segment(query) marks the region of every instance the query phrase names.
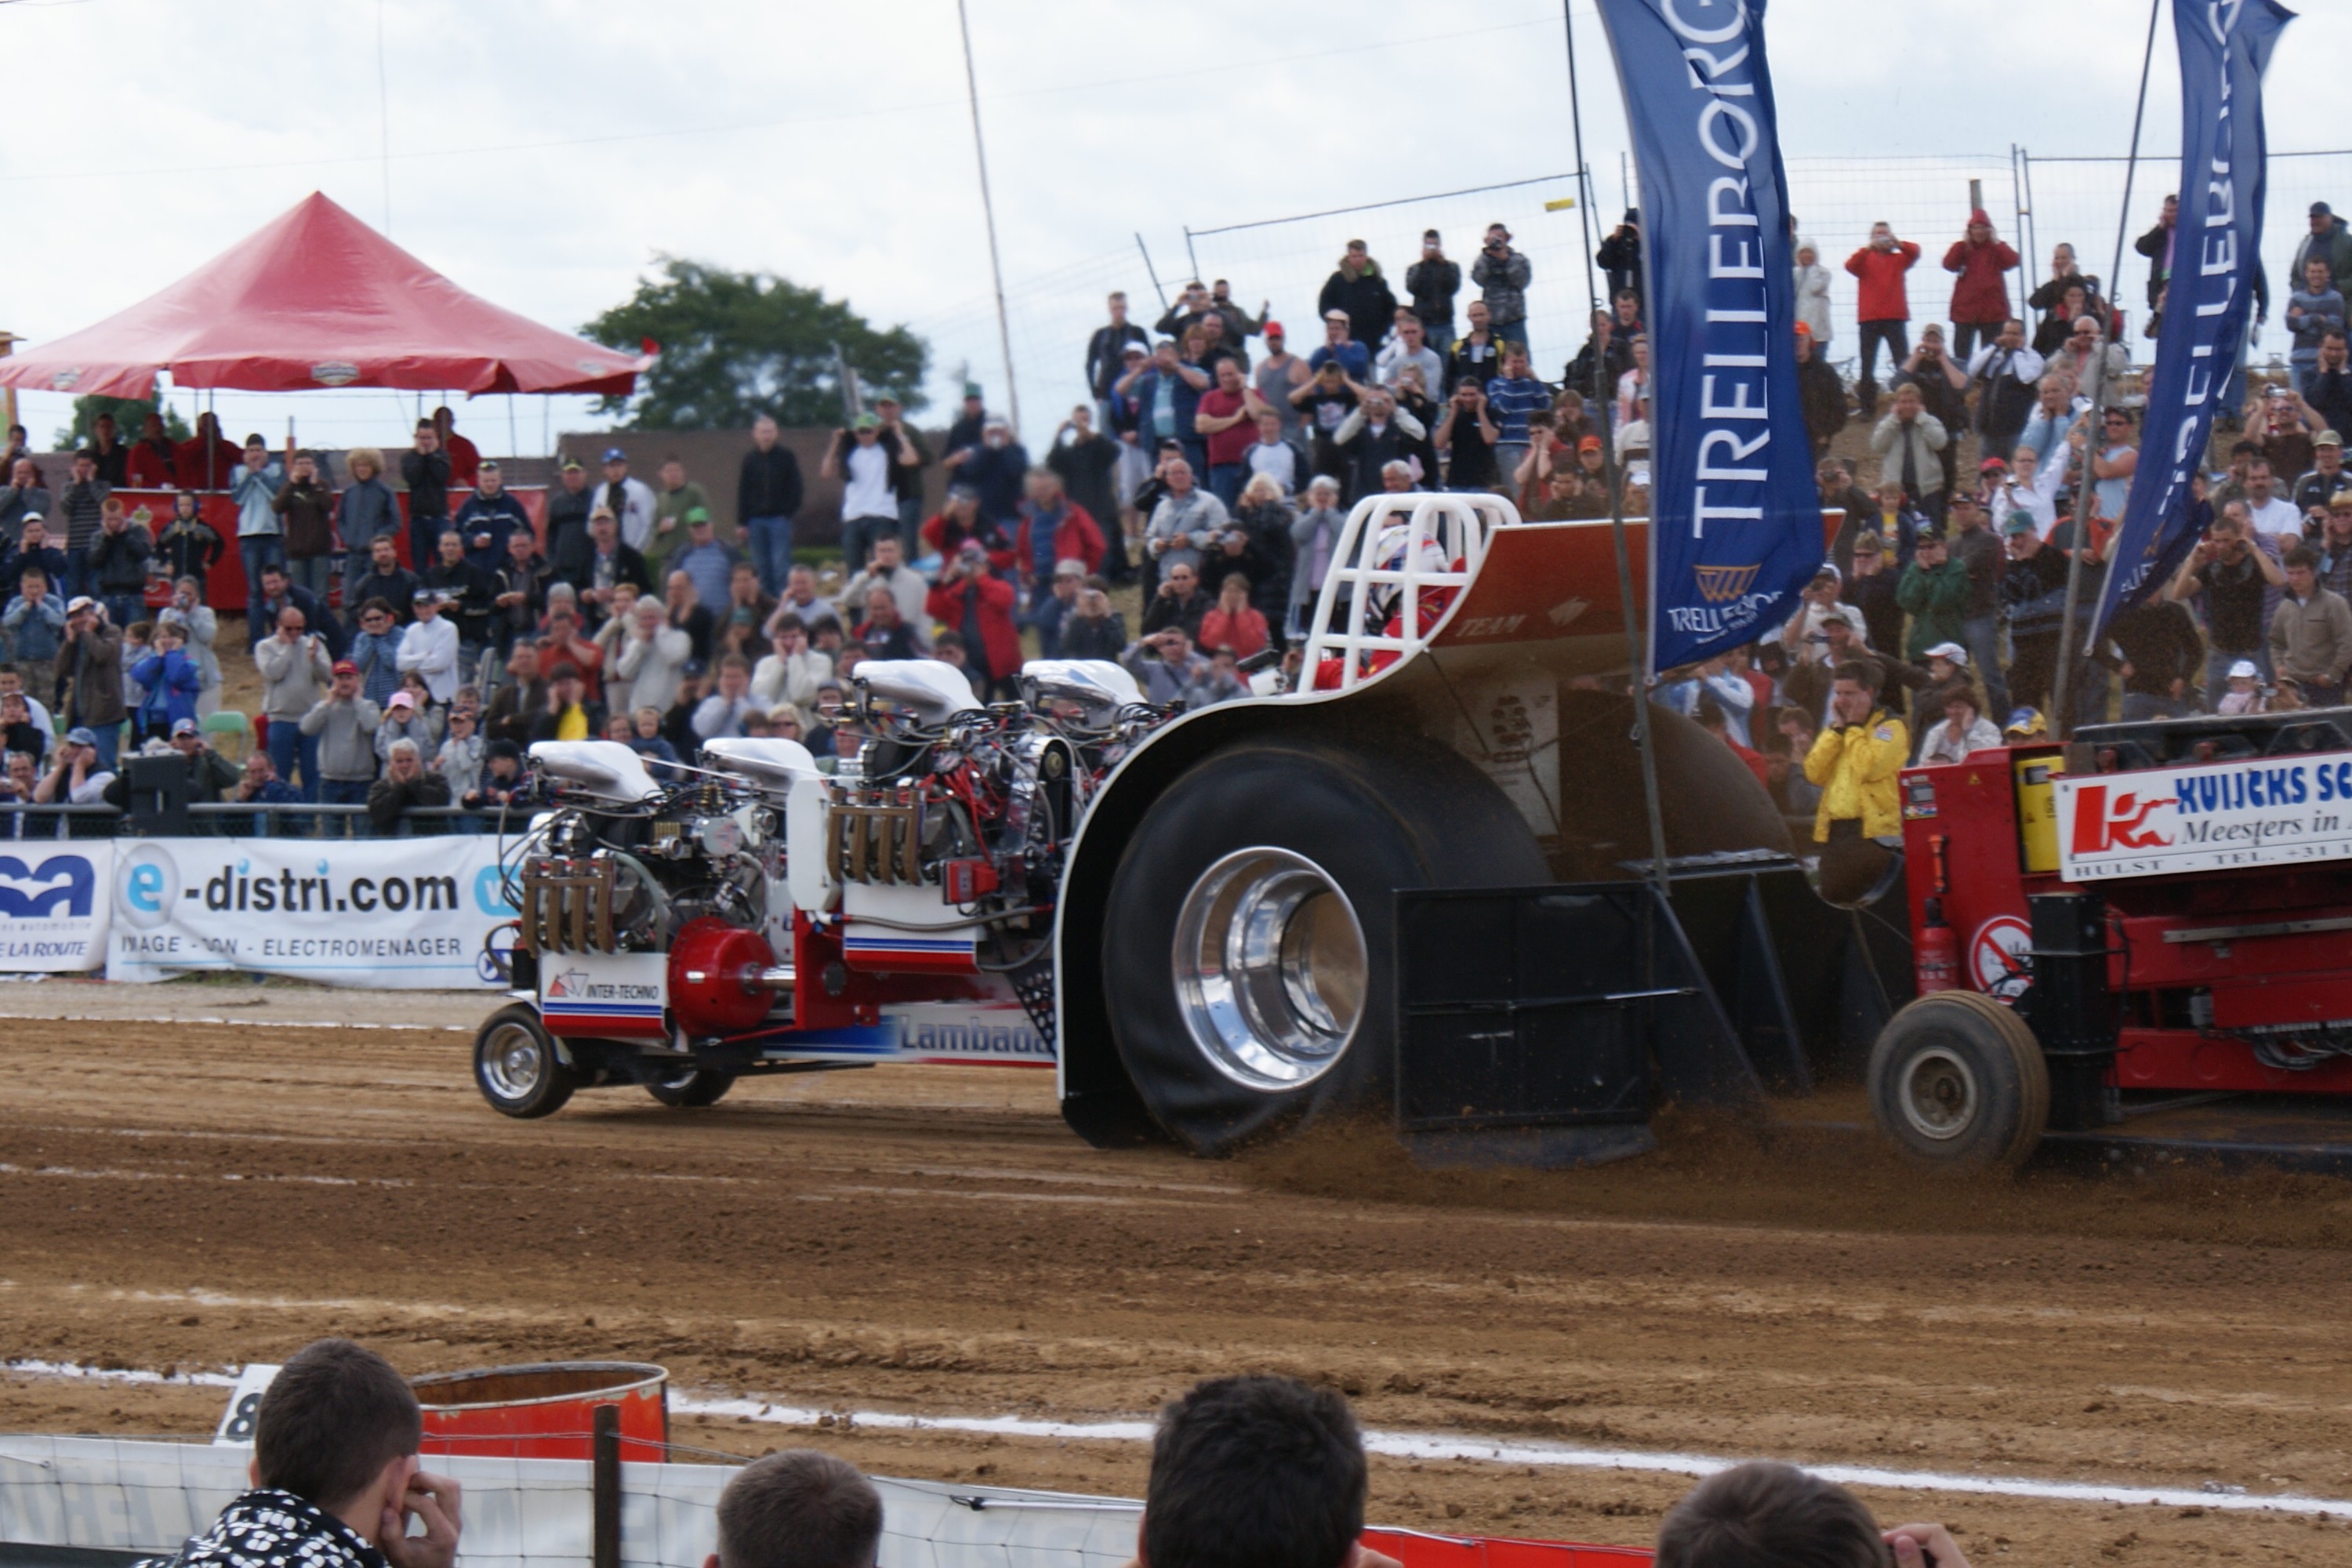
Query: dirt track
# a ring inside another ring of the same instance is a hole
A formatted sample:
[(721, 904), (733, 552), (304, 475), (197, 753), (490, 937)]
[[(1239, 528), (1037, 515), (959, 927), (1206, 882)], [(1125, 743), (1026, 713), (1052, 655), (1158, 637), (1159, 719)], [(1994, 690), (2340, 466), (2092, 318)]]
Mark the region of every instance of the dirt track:
[[(709, 1111), (667, 1111), (635, 1090), (585, 1094), (552, 1121), (520, 1126), (489, 1113), (470, 1087), (464, 1037), (445, 1032), (5, 1022), (0, 1037), (0, 1353), (162, 1369), (270, 1360), (330, 1329), (368, 1339), (413, 1372), (574, 1355), (652, 1358), (696, 1391), (757, 1393), (798, 1405), (1087, 1419), (1144, 1413), (1201, 1374), (1255, 1366), (1336, 1382), (1373, 1426), (2028, 1476), (2352, 1496), (2352, 1370), (2342, 1352), (2352, 1280), (2352, 1186), (2313, 1179), (2033, 1177), (2013, 1187), (1938, 1191), (1851, 1149), (1771, 1151), (1685, 1128), (1648, 1162), (1561, 1177), (1417, 1175), (1377, 1139), (1328, 1142), (1229, 1164), (1087, 1150), (1060, 1126), (1046, 1074), (986, 1069), (886, 1069), (751, 1083)], [(2308, 1563), (2352, 1560), (2352, 1528), (2274, 1517), (1885, 1492), (1870, 1498), (1884, 1517), (1957, 1519), (1977, 1562), (2173, 1563), (2259, 1552)], [(1641, 1542), (1686, 1481), (1617, 1471), (1379, 1461), (1372, 1513), (1381, 1521), (1462, 1531)], [(1135, 1494), (1145, 1458), (1138, 1446), (828, 1431), (813, 1436), (879, 1471)], [(82, 1385), (0, 1377), (0, 1428), (154, 1432), (209, 1429), (216, 1391)], [(748, 1452), (813, 1438), (771, 1426), (680, 1423), (678, 1438)]]

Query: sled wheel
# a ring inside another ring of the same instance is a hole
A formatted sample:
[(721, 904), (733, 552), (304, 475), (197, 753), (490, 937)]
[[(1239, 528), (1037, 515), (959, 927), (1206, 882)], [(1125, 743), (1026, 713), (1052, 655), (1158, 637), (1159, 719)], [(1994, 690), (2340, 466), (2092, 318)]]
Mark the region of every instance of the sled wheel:
[(572, 1068), (564, 1064), (533, 1006), (518, 1003), (499, 1010), (482, 1026), (474, 1046), (474, 1070), (479, 1090), (489, 1104), (503, 1114), (519, 1119), (534, 1119), (552, 1114), (569, 1100), (579, 1083)]
[(1196, 1152), (1212, 1153), (1320, 1118), (1392, 1114), (1394, 1040), (1392, 950), (1393, 889), (1433, 885), (1503, 885), (1543, 879), (1532, 837), (1489, 783), (1456, 760), (1390, 753), (1373, 758), (1333, 746), (1248, 744), (1213, 753), (1177, 781), (1138, 826), (1113, 879), (1102, 944), (1115, 1046), (1152, 1119)]
[(666, 1079), (647, 1079), (645, 1086), (651, 1096), (663, 1105), (677, 1108), (702, 1108), (714, 1104), (730, 1089), (736, 1080), (736, 1074), (689, 1068), (677, 1071)]
[(1979, 993), (1955, 990), (1933, 994), (1907, 1004), (1881, 1031), (1869, 1059), (1866, 1082), (1874, 1115), (1881, 1131), (1909, 1154), (1925, 1163), (1959, 1171), (2012, 1171), (2033, 1152), (2048, 1122), (2050, 1089), (2046, 1062), (2030, 1027), (2014, 1012)]

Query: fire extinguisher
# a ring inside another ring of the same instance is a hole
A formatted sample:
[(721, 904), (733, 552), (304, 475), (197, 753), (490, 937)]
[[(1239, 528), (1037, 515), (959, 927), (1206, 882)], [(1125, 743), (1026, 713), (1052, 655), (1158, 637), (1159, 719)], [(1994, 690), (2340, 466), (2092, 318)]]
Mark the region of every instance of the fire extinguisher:
[(1930, 897), (1925, 900), (1923, 922), (1915, 944), (1915, 959), (1917, 990), (1923, 994), (1958, 988), (1958, 957), (1956, 932), (1945, 921), (1941, 898)]

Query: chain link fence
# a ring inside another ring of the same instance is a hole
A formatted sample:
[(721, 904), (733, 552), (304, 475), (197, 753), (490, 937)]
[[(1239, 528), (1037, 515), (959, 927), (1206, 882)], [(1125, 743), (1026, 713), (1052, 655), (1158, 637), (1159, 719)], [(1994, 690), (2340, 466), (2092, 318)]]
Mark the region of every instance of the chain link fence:
[[(1595, 196), (1590, 215), (1578, 210), (1579, 181), (1570, 172), (1341, 208), (1183, 226), (1178, 242), (1113, 249), (1007, 285), (1006, 303), (1025, 442), (1041, 452), (1073, 406), (1087, 398), (1082, 368), (1088, 335), (1105, 321), (1105, 295), (1126, 290), (1133, 319), (1148, 327), (1190, 278), (1229, 279), (1234, 298), (1252, 312), (1264, 301), (1302, 350), (1320, 341), (1317, 299), (1349, 239), (1364, 238), (1401, 300), (1425, 228), (1436, 227), (1465, 277), (1456, 313), (1476, 293), (1468, 277), (1486, 225), (1505, 222), (1533, 267), (1527, 323), (1537, 374), (1555, 379), (1584, 341), (1591, 295), (1601, 283), (1586, 267), (1588, 215), (1596, 244), (1640, 198), (1630, 169), (1593, 167), (1587, 176)], [(2064, 240), (2127, 313), (2128, 347), (2145, 363), (2147, 265), (2130, 243), (2152, 225), (2178, 174), (2172, 157), (2143, 155), (2134, 172), (2120, 280), (2114, 279), (2116, 224), (2128, 167), (2123, 156), (2046, 156), (2015, 145), (2003, 151), (1921, 156), (1789, 158), (1790, 208), (1833, 276), (1831, 359), (1850, 371), (1856, 346), (1853, 285), (1843, 266), (1881, 219), (1923, 248), (1908, 290), (1914, 322), (1947, 318), (1952, 277), (1942, 270), (1944, 251), (1963, 234), (1973, 191), (2022, 260), (2010, 280), (2013, 307), (2047, 276), (2051, 248)], [(2289, 344), (2281, 322), (2291, 262), (2313, 201), (2352, 202), (2352, 150), (2272, 153), (2263, 258), (2273, 305), (2255, 348), (2256, 363), (2284, 359)], [(982, 383), (992, 408), (1006, 407), (993, 299), (983, 289), (948, 309), (908, 322), (933, 345), (933, 408), (951, 410), (966, 377)]]

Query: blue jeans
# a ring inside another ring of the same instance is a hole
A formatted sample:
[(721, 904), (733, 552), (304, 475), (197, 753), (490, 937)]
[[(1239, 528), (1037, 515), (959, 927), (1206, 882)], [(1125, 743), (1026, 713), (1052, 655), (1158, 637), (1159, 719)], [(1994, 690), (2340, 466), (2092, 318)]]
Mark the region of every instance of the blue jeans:
[(426, 564), (434, 561), (437, 553), (437, 541), (440, 534), (451, 528), (451, 520), (446, 516), (431, 516), (422, 517), (411, 515), (409, 521), (411, 556), (408, 566), (421, 574)]
[(100, 766), (111, 772), (116, 767), (121, 730), (121, 721), (113, 723), (90, 725)]
[(128, 594), (106, 594), (102, 601), (110, 622), (117, 628), (126, 628), (138, 621), (148, 618), (143, 594), (134, 592)]
[(1239, 494), (1246, 478), (1246, 467), (1242, 464), (1212, 464), (1207, 472), (1207, 482), (1209, 489), (1231, 513), (1237, 506)]
[(1984, 689), (1987, 717), (1991, 717), (1997, 724), (2004, 723), (2011, 709), (2007, 683), (2000, 658), (2000, 623), (1996, 613), (1964, 619), (1962, 641)]
[(920, 529), (924, 517), (923, 498), (919, 494), (901, 497), (898, 503), (898, 524), (904, 559), (910, 563), (923, 553)]
[(314, 557), (287, 559), (286, 568), (292, 582), (314, 595), (322, 605), (329, 604), (336, 563), (331, 555), (321, 554)]
[(1490, 331), (1497, 340), (1514, 343), (1523, 348), (1527, 346), (1528, 342), (1526, 322), (1522, 320), (1507, 322), (1490, 321)]
[(252, 625), (253, 607), (262, 603), (264, 596), (260, 584), (261, 572), (269, 565), (284, 565), (285, 559), (282, 537), (278, 535), (240, 536), (237, 542), (246, 580), (249, 641), (257, 643), (270, 629)]
[(782, 598), (792, 562), (793, 520), (787, 516), (762, 516), (743, 520), (748, 559), (757, 573), (763, 590), (770, 597)]
[[(318, 738), (301, 733), (298, 719), (289, 718), (281, 720), (273, 719), (268, 729), (268, 750), (279, 780), (297, 791), (307, 803), (319, 799), (318, 758)], [(294, 782), (299, 765), (299, 785)]]
[(845, 575), (862, 570), (869, 558), (874, 542), (884, 536), (896, 536), (898, 525), (896, 515), (887, 517), (865, 516), (854, 518), (845, 517), (842, 523), (842, 542)]
[(373, 781), (353, 779), (323, 779), (320, 781), (318, 799), (320, 804), (342, 805), (365, 805)]
[(1890, 353), (1890, 373), (1899, 367), (1909, 353), (1906, 321), (1899, 318), (1859, 321), (1859, 353), (1857, 389), (1862, 395), (1859, 416), (1864, 422), (1874, 423), (1876, 419), (1875, 398), (1879, 388), (1874, 377), (1877, 352), (1883, 343)]

